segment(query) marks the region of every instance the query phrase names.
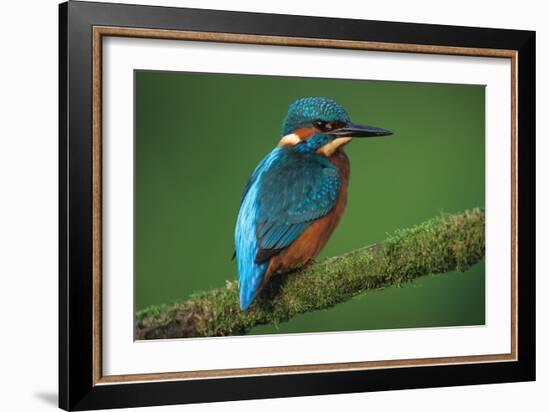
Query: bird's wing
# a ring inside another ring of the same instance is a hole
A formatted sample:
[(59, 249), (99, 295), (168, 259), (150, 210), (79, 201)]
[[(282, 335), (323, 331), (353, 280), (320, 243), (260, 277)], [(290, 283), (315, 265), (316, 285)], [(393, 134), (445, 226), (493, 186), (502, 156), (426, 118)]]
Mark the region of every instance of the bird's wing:
[(256, 227), (256, 235), (259, 247), (255, 260), (258, 263), (265, 261), (292, 243), (309, 225), (313, 221), (327, 214), (335, 205), (340, 186), (340, 178), (338, 170), (328, 159), (315, 155), (308, 155), (287, 155), (272, 163), (269, 168), (259, 179), (259, 188), (257, 200), (258, 208)]

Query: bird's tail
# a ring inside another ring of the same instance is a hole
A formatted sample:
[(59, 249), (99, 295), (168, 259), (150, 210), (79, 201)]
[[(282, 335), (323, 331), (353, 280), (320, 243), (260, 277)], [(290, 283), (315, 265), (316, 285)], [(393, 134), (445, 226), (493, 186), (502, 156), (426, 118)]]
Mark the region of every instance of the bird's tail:
[(254, 299), (259, 289), (265, 274), (267, 267), (267, 263), (255, 264), (250, 262), (241, 262), (239, 258), (239, 297), (241, 310), (246, 310)]
[(240, 306), (242, 310), (246, 310), (254, 299), (264, 277), (268, 263), (265, 262), (257, 264), (255, 261), (259, 246), (256, 236), (256, 224), (257, 206), (256, 202), (257, 190), (256, 184), (251, 186), (243, 199), (237, 220), (235, 232), (235, 249), (238, 266)]

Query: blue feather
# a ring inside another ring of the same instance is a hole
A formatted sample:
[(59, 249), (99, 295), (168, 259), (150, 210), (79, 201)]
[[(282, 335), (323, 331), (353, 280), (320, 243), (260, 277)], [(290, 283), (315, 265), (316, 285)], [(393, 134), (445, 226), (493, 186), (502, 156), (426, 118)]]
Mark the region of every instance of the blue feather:
[(237, 220), (235, 235), (235, 244), (238, 267), (239, 279), (239, 290), (240, 306), (242, 310), (246, 310), (255, 297), (256, 292), (261, 284), (268, 264), (264, 262), (260, 264), (255, 264), (255, 257), (259, 246), (256, 237), (256, 216), (257, 212), (256, 195), (258, 187), (254, 180), (249, 186), (243, 198)]
[(266, 249), (282, 249), (289, 246), (312, 222), (328, 213), (334, 207), (340, 186), (339, 171), (327, 158), (315, 153), (298, 152), (290, 148), (277, 147), (263, 159), (254, 171), (245, 188), (235, 230), (235, 238), (239, 277), (240, 303), (241, 309), (245, 310), (252, 302), (261, 284), (269, 261), (256, 262), (258, 251)]

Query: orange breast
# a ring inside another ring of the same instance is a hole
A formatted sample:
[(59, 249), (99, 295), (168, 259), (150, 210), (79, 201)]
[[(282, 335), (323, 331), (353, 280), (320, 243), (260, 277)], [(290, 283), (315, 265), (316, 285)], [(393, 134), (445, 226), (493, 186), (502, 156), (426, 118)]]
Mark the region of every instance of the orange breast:
[(347, 203), (347, 189), (349, 177), (349, 161), (346, 154), (341, 150), (337, 150), (329, 159), (339, 169), (341, 178), (340, 188), (335, 205), (331, 211), (324, 216), (312, 222), (305, 230), (290, 246), (271, 258), (264, 279), (264, 283), (268, 280), (271, 275), (279, 271), (286, 272), (304, 265), (311, 259), (319, 254), (328, 241), (331, 235), (339, 222)]

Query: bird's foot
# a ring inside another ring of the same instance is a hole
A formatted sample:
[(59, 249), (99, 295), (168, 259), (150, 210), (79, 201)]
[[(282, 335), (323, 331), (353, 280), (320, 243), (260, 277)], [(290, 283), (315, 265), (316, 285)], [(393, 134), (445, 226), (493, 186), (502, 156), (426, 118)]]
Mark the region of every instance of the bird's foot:
[(316, 263), (316, 260), (314, 258), (310, 258), (309, 260), (305, 262), (305, 264), (300, 268), (302, 269), (306, 269)]

